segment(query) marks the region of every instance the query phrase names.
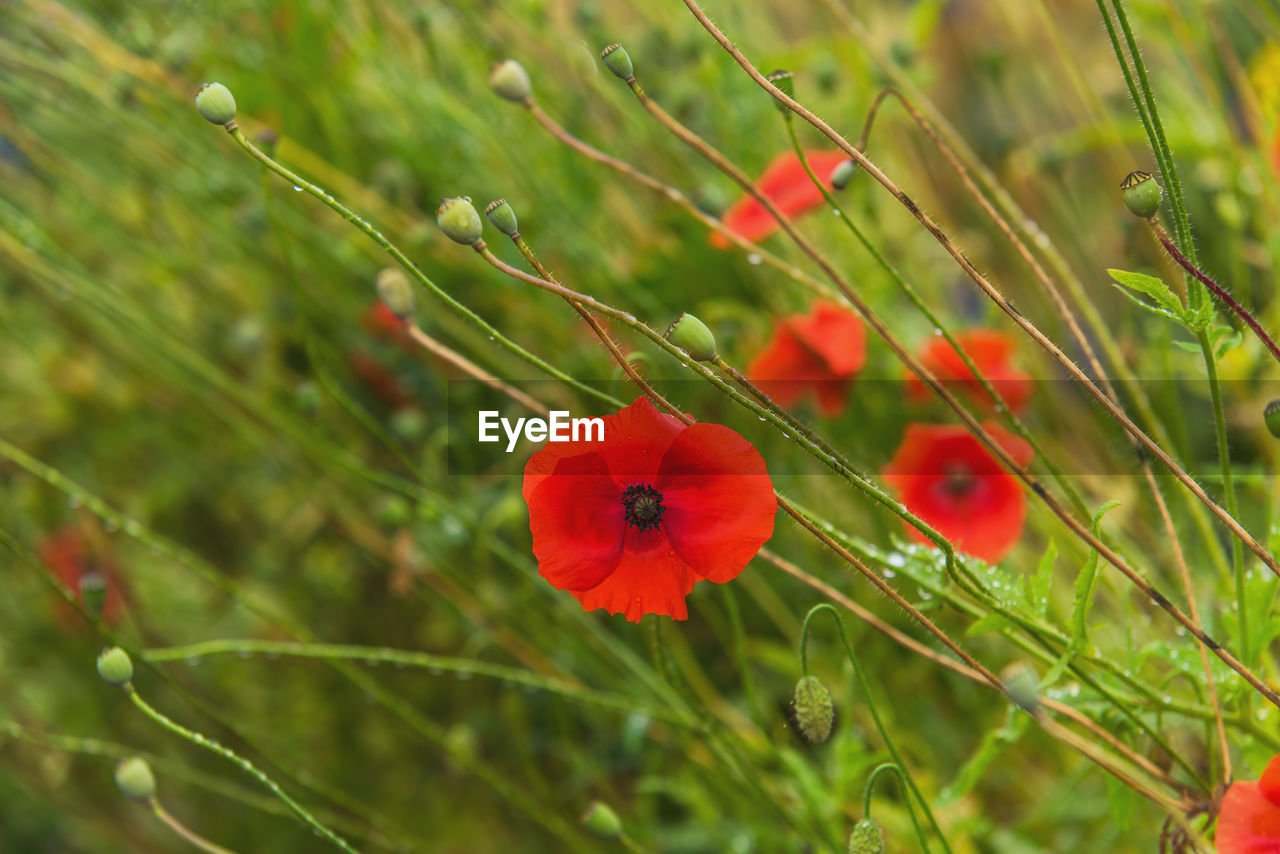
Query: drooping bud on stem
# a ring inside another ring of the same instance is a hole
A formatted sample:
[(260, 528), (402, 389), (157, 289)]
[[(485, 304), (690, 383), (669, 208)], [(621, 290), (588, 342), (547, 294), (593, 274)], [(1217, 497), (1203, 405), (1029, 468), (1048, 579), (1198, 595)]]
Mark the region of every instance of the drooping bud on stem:
[(1270, 433), (1274, 436), (1280, 438), (1280, 400), (1274, 400), (1268, 403), (1264, 411), (1264, 421)]
[(469, 197), (444, 198), (436, 211), (437, 224), (448, 237), (456, 242), (466, 245), (474, 245), (480, 240), (483, 232), (483, 224)]
[(634, 78), (633, 65), (628, 53), (620, 44), (615, 42), (605, 47), (602, 51), (600, 57), (607, 68), (617, 76), (625, 81), (629, 81)]
[(497, 199), (490, 202), (485, 209), (485, 215), (494, 227), (508, 237), (514, 237), (518, 235), (518, 222), (513, 209), (505, 199)]
[(615, 811), (603, 802), (597, 801), (591, 804), (581, 818), (581, 823), (584, 829), (592, 835), (602, 839), (618, 839), (622, 834), (622, 823)]
[(131, 682), (133, 674), (133, 666), (129, 655), (122, 649), (117, 647), (103, 649), (98, 658), (96, 664), (98, 672), (102, 679), (110, 684), (122, 687), (127, 685)]
[(830, 692), (816, 676), (808, 675), (801, 678), (796, 684), (793, 701), (793, 709), (796, 724), (801, 733), (807, 740), (818, 743), (825, 741), (830, 735), (834, 718), (834, 703)]
[(850, 182), (857, 171), (857, 164), (853, 159), (842, 161), (833, 171), (830, 178), (833, 189), (838, 190), (843, 190)]
[[(767, 80), (789, 97), (794, 98), (794, 75), (791, 71), (779, 69), (772, 72), (766, 77)], [(774, 103), (778, 110), (785, 115), (790, 115), (790, 108), (783, 102), (775, 97)]]
[(234, 120), (236, 113), (236, 104), (234, 98), (228, 88), (222, 84), (217, 82), (202, 84), (195, 97), (195, 103), (198, 110), (205, 119), (217, 125), (227, 125)]
[(525, 70), (518, 62), (509, 59), (493, 65), (488, 80), (493, 91), (503, 98), (516, 103), (526, 103), (531, 97), (532, 91), (530, 78)]
[(885, 849), (883, 835), (881, 828), (874, 820), (868, 817), (861, 820), (856, 824), (850, 836), (847, 850), (848, 854), (883, 854)]
[(387, 267), (378, 273), (375, 282), (378, 295), (383, 304), (398, 318), (405, 320), (412, 316), (415, 306), (413, 291), (407, 275), (400, 269), (395, 267)]
[(701, 362), (714, 362), (718, 354), (714, 334), (701, 320), (694, 315), (686, 312), (682, 314), (673, 322), (664, 335), (666, 340), (685, 351), (695, 360)]
[(156, 788), (153, 774), (148, 764), (144, 759), (135, 756), (126, 758), (120, 761), (115, 768), (114, 777), (117, 786), (122, 793), (132, 799), (140, 801), (149, 801), (154, 797)]
[(1150, 219), (1159, 211), (1163, 190), (1150, 173), (1139, 171), (1133, 171), (1126, 176), (1121, 185), (1122, 197), (1125, 205), (1131, 213), (1144, 219)]

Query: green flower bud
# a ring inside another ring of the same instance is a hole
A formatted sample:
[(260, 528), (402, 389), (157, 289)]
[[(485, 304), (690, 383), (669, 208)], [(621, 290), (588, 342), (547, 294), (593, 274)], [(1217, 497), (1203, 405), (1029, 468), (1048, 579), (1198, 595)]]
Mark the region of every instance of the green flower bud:
[(483, 224), (469, 197), (444, 198), (436, 210), (436, 221), (440, 228), (450, 239), (465, 245), (473, 245), (480, 240), (483, 232)]
[(1004, 683), (1010, 697), (1019, 707), (1034, 715), (1040, 711), (1040, 682), (1034, 671), (1022, 661), (1015, 661), (1000, 672), (1000, 679)]
[(864, 818), (856, 824), (850, 836), (847, 850), (848, 854), (883, 854), (885, 849), (883, 835), (881, 828), (875, 821), (869, 818)]
[(843, 190), (849, 183), (857, 171), (858, 166), (854, 160), (850, 159), (842, 162), (834, 169), (830, 177), (832, 187), (836, 190)]
[(518, 222), (513, 210), (509, 203), (504, 199), (496, 199), (489, 203), (485, 210), (485, 215), (498, 230), (509, 237), (515, 237), (518, 233)]
[(1139, 171), (1133, 171), (1126, 176), (1121, 185), (1122, 197), (1125, 205), (1133, 215), (1149, 220), (1158, 212), (1161, 202), (1163, 190), (1150, 173)]
[(615, 42), (605, 47), (601, 53), (601, 59), (607, 68), (624, 81), (628, 81), (634, 78), (633, 65), (628, 53), (620, 44)]
[(685, 351), (695, 360), (701, 362), (713, 362), (717, 356), (716, 342), (712, 331), (697, 317), (689, 313), (683, 313), (673, 322), (664, 335), (666, 340)]
[(375, 282), (378, 295), (380, 299), (392, 314), (401, 319), (408, 319), (414, 313), (415, 303), (412, 287), (406, 274), (400, 268), (390, 267), (382, 270), (378, 273)]
[(231, 92), (221, 83), (214, 82), (203, 84), (198, 91), (195, 100), (196, 107), (202, 116), (212, 123), (225, 126), (234, 120), (236, 112), (236, 104)]
[(80, 597), (87, 610), (96, 618), (100, 617), (105, 603), (107, 592), (107, 581), (104, 576), (95, 571), (88, 571), (81, 576), (78, 582)]
[(602, 802), (596, 801), (591, 804), (581, 818), (581, 824), (588, 833), (602, 839), (618, 839), (622, 834), (622, 822), (614, 810)]
[(828, 689), (817, 677), (810, 675), (801, 678), (796, 684), (793, 701), (794, 719), (801, 733), (807, 740), (818, 743), (825, 741), (830, 735), (834, 718), (834, 706), (832, 697)]
[(489, 75), (489, 83), (494, 92), (504, 99), (518, 103), (526, 103), (531, 97), (532, 91), (530, 77), (520, 64), (513, 60), (508, 59), (502, 62), (494, 64)]
[(155, 796), (155, 780), (149, 765), (144, 759), (135, 756), (121, 760), (115, 768), (114, 777), (117, 786), (122, 793), (132, 799), (142, 801), (149, 801)]
[(293, 391), (294, 403), (300, 411), (309, 417), (317, 414), (322, 404), (322, 392), (316, 383), (310, 380), (303, 380), (296, 385)]
[(133, 666), (129, 655), (122, 649), (117, 647), (103, 649), (98, 658), (96, 664), (99, 675), (108, 683), (118, 686), (124, 686), (130, 684), (133, 674)]
[(1264, 420), (1268, 430), (1274, 436), (1280, 438), (1280, 400), (1274, 400), (1268, 403), (1264, 411)]
[[(766, 78), (771, 83), (789, 97), (794, 98), (794, 72), (779, 69), (770, 73)], [(775, 97), (774, 104), (784, 115), (790, 113), (790, 108), (784, 103)]]

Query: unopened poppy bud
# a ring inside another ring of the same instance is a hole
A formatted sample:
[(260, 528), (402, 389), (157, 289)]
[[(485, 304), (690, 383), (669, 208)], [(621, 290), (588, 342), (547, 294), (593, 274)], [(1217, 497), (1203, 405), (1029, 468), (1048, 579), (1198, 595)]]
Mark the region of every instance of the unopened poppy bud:
[(1159, 211), (1163, 190), (1150, 173), (1139, 171), (1133, 171), (1126, 176), (1121, 185), (1122, 197), (1125, 205), (1133, 215), (1146, 219), (1153, 217)]
[(96, 664), (98, 672), (102, 679), (110, 684), (117, 686), (124, 686), (130, 684), (133, 674), (133, 666), (129, 655), (122, 649), (118, 647), (113, 647), (102, 650), (98, 658)]
[(378, 295), (383, 304), (398, 318), (407, 319), (413, 315), (415, 304), (412, 287), (405, 273), (400, 268), (388, 267), (378, 273), (375, 282)]
[(135, 756), (121, 760), (115, 768), (114, 777), (117, 786), (122, 793), (132, 799), (142, 801), (149, 801), (155, 796), (155, 780), (149, 765), (144, 759)]
[(856, 824), (850, 836), (847, 850), (848, 854), (883, 854), (885, 849), (882, 829), (872, 818), (864, 818)]
[(88, 571), (81, 576), (78, 582), (80, 597), (87, 610), (96, 618), (100, 616), (104, 607), (107, 594), (107, 581), (104, 576), (95, 571)]
[(628, 53), (620, 44), (615, 42), (604, 48), (600, 56), (605, 66), (617, 76), (625, 81), (633, 79), (633, 65)]
[(1268, 430), (1274, 436), (1280, 438), (1280, 399), (1269, 402), (1264, 410), (1264, 420)]
[[(770, 73), (766, 78), (771, 83), (789, 97), (794, 98), (794, 72), (779, 69)], [(776, 107), (784, 114), (789, 113), (790, 109), (785, 103), (775, 97), (774, 102)]]
[(485, 210), (485, 215), (498, 231), (509, 237), (515, 237), (518, 233), (518, 223), (513, 209), (505, 199), (496, 199), (489, 203)]
[(228, 88), (220, 83), (215, 82), (202, 84), (195, 97), (195, 104), (200, 114), (209, 121), (215, 124), (224, 125), (229, 123), (235, 118), (236, 110), (235, 100)]
[(716, 341), (712, 332), (699, 318), (687, 312), (682, 314), (673, 322), (664, 335), (666, 340), (685, 351), (695, 360), (701, 362), (713, 362), (717, 357)]
[(581, 823), (584, 829), (592, 835), (602, 839), (616, 839), (622, 836), (622, 823), (615, 811), (606, 804), (596, 801), (591, 804), (581, 818)]
[(796, 684), (793, 702), (795, 721), (802, 735), (811, 742), (823, 742), (830, 736), (834, 718), (834, 706), (832, 696), (824, 684), (815, 676), (809, 675), (801, 678)]
[(479, 215), (468, 196), (443, 199), (436, 211), (436, 221), (440, 228), (450, 239), (465, 245), (473, 245), (480, 240), (483, 232), (483, 225)]
[(1021, 708), (1034, 715), (1040, 710), (1040, 682), (1034, 671), (1023, 662), (1017, 661), (1002, 669), (1000, 677), (1011, 699)]
[(857, 164), (854, 160), (850, 159), (842, 162), (834, 169), (830, 177), (832, 187), (836, 190), (843, 190), (851, 181), (857, 170)]
[(504, 99), (518, 103), (525, 103), (530, 99), (532, 91), (530, 78), (525, 70), (518, 62), (509, 59), (498, 63), (493, 64), (489, 77), (489, 83), (494, 92)]

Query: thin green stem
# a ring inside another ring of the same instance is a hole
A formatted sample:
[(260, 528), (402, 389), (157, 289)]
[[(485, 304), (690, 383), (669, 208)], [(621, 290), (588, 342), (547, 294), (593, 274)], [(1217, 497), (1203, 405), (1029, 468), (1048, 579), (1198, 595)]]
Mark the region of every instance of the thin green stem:
[(150, 804), (153, 813), (166, 825), (182, 838), (195, 847), (210, 854), (235, 854), (231, 850), (215, 844), (200, 836), (184, 826), (179, 820), (162, 807), (158, 799), (152, 798)]
[(292, 798), (273, 780), (249, 761), (215, 740), (187, 728), (173, 721), (148, 704), (132, 685), (126, 685), (125, 690), (130, 700), (147, 716), (167, 730), (196, 745), (217, 755), (239, 767), (266, 787), (319, 835), (347, 854), (357, 854), (356, 849), (319, 821), (304, 807)]
[(917, 818), (905, 777), (902, 769), (896, 763), (883, 763), (874, 769), (868, 777), (864, 790), (863, 803), (863, 819), (869, 819), (871, 815), (871, 803), (875, 784), (880, 776), (884, 773), (892, 771), (897, 778), (899, 787), (911, 822), (921, 846), (922, 851), (928, 851), (927, 840)]

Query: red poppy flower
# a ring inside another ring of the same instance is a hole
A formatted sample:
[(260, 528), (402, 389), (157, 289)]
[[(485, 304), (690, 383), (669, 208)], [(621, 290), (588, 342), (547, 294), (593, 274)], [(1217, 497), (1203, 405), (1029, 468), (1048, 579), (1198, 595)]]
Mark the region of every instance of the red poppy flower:
[[(983, 376), (990, 381), (1007, 406), (1018, 412), (1030, 396), (1031, 384), (1028, 376), (1012, 367), (1010, 363), (1015, 347), (1013, 340), (1002, 333), (986, 329), (975, 329), (954, 336), (961, 349), (968, 355)], [(951, 390), (959, 389), (969, 394), (977, 405), (991, 409), (991, 398), (956, 350), (945, 338), (938, 336), (929, 340), (921, 349), (920, 360), (927, 369)], [(918, 402), (929, 397), (931, 392), (917, 376), (909, 373), (907, 381), (909, 399)]]
[[(993, 564), (1007, 554), (1018, 541), (1026, 516), (1025, 496), (1018, 478), (1006, 470), (964, 426), (909, 424), (901, 444), (884, 472), (885, 481), (899, 492), (904, 505), (948, 539), (958, 549)], [(1028, 464), (1034, 454), (1029, 444), (990, 423), (985, 428), (1020, 465)], [(912, 538), (927, 543), (923, 534), (909, 527)]]
[(396, 376), (371, 354), (362, 349), (355, 349), (348, 353), (348, 363), (355, 373), (377, 397), (395, 410), (408, 406), (412, 401), (411, 395), (406, 392)]
[(791, 407), (810, 389), (816, 394), (822, 414), (829, 416), (837, 415), (843, 409), (849, 387), (865, 361), (865, 334), (861, 319), (851, 309), (826, 301), (817, 301), (808, 315), (792, 315), (777, 322), (771, 343), (748, 365), (747, 376), (782, 407)]
[(408, 333), (406, 320), (397, 316), (380, 300), (375, 300), (365, 310), (362, 314), (360, 320), (362, 327), (369, 333), (376, 338), (393, 341), (406, 350), (411, 349), (411, 341)]
[(1280, 854), (1280, 754), (1272, 758), (1258, 781), (1239, 781), (1232, 784), (1227, 791), (1221, 805), (1215, 838), (1216, 849), (1221, 854)]
[[(105, 625), (113, 625), (121, 618), (126, 604), (120, 572), (112, 560), (95, 556), (90, 544), (76, 526), (68, 525), (42, 538), (37, 546), (37, 552), (40, 559), (52, 572), (62, 585), (67, 588), (84, 604), (83, 585), (87, 579), (95, 575), (105, 584), (105, 595), (100, 616)], [(56, 619), (66, 628), (71, 629), (82, 619), (59, 597), (55, 605)]]
[(644, 397), (614, 415), (603, 417), (603, 441), (549, 442), (531, 457), (524, 470), (523, 495), (529, 507), (533, 547), (541, 575), (557, 589), (570, 591), (587, 611), (602, 608), (636, 622), (647, 612), (686, 619), (685, 597), (699, 580), (725, 583), (736, 577), (772, 534), (777, 503), (763, 458), (749, 442), (729, 428), (713, 424), (688, 424), (660, 412)]
[[(788, 151), (775, 157), (755, 183), (763, 193), (785, 216), (794, 217), (822, 204), (824, 200), (822, 193), (812, 182), (794, 151)], [(722, 222), (729, 230), (750, 241), (757, 242), (774, 233), (780, 226), (771, 213), (753, 196), (745, 194), (732, 204), (722, 217)], [(849, 158), (844, 152), (814, 150), (805, 152), (806, 159), (815, 176), (830, 190), (831, 186), (830, 178), (835, 168)], [(728, 249), (732, 245), (729, 239), (716, 230), (709, 234), (710, 245), (719, 249)]]

